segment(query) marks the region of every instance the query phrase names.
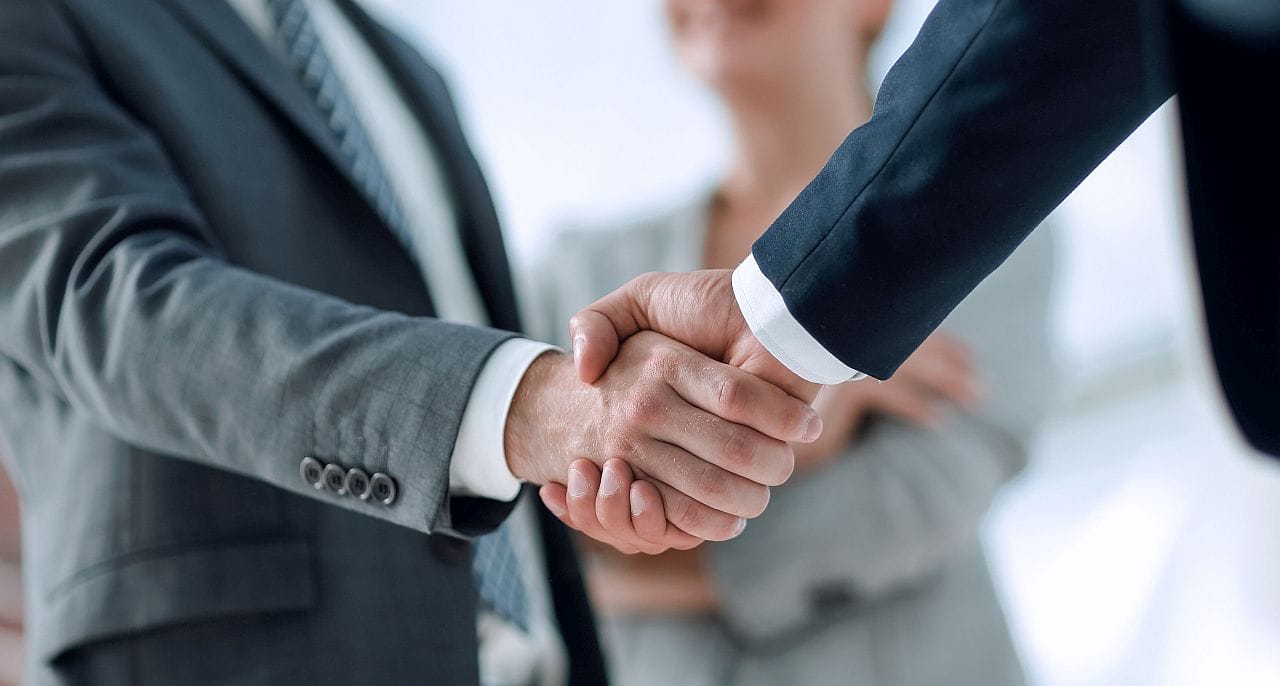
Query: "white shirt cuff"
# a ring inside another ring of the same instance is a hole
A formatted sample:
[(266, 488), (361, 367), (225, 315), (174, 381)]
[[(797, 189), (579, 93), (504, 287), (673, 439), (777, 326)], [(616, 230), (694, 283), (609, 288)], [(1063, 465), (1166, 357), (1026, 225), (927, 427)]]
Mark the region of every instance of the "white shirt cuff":
[(828, 385), (864, 378), (865, 375), (845, 365), (815, 340), (790, 313), (780, 293), (761, 271), (753, 255), (749, 255), (735, 270), (732, 276), (733, 290), (740, 309), (750, 329), (765, 348), (786, 367), (799, 376), (811, 382)]
[(450, 465), (450, 494), (456, 496), (472, 496), (508, 501), (518, 496), (521, 483), (510, 471), (506, 460), (504, 438), (506, 421), (512, 399), (527, 369), (537, 357), (555, 347), (526, 339), (516, 338), (504, 342), (495, 349), (482, 369), (472, 390), (462, 418)]

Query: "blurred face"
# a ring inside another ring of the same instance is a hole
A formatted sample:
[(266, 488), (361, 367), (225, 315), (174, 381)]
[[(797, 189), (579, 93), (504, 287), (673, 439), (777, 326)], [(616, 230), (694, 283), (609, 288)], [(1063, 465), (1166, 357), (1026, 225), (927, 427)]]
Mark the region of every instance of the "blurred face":
[(862, 69), (868, 44), (883, 26), (891, 0), (666, 0), (666, 10), (675, 46), (683, 62), (697, 77), (723, 93), (730, 94), (781, 85), (842, 63)]

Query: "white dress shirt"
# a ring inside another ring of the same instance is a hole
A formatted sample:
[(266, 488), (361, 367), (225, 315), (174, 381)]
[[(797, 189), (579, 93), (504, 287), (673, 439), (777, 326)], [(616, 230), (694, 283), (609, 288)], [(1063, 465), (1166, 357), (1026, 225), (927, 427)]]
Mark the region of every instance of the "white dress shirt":
[[(413, 239), (413, 256), (421, 268), (441, 319), (477, 325), (488, 325), (488, 318), (466, 257), (436, 151), (375, 54), (331, 0), (305, 0), (314, 25), (340, 81), (346, 89), (399, 202)], [(477, 619), (481, 680), (487, 684), (562, 684), (567, 672), (565, 652), (555, 626), (533, 510), (523, 502), (510, 519), (511, 537), (529, 598), (529, 632), (525, 632), (484, 610)], [(504, 440), (505, 423), (513, 395), (531, 362), (553, 346), (518, 338), (501, 344), (482, 368), (463, 414), (450, 465), (450, 493), (509, 500), (518, 496), (520, 484), (507, 467)], [(264, 0), (227, 0), (278, 55), (270, 13)]]
[(791, 314), (778, 290), (761, 271), (753, 255), (749, 255), (732, 273), (733, 290), (743, 316), (754, 335), (768, 351), (792, 372), (811, 382), (828, 385), (864, 378), (864, 374), (845, 365), (821, 345)]

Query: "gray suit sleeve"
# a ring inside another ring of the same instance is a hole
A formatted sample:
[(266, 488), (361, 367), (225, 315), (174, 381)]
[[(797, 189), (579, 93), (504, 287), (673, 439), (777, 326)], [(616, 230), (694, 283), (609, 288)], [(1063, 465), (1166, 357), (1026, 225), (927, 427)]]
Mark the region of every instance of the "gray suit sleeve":
[(464, 529), (451, 520), (447, 486), (451, 451), (470, 388), (491, 350), (513, 334), (397, 315), (357, 306), (229, 265), (156, 139), (103, 93), (71, 32), (46, 2), (7, 3), (0, 24), (0, 352), (55, 395), (124, 440), (147, 449), (253, 477), (307, 496), (318, 495), (298, 474), (299, 460), (323, 444), (358, 462), (380, 465), (399, 482), (400, 496), (392, 507), (372, 507), (349, 498), (326, 501), (423, 531)]
[(725, 619), (736, 634), (752, 641), (784, 635), (903, 590), (935, 573), (951, 556), (972, 545), (981, 520), (997, 491), (1026, 464), (1029, 436), (1047, 404), (1052, 375), (1046, 322), (1052, 261), (1050, 237), (1042, 230), (956, 310), (942, 328), (969, 344), (988, 395), (984, 405), (974, 413), (953, 412), (938, 431), (924, 431), (887, 419), (875, 420), (847, 453), (828, 466), (796, 477), (776, 491), (767, 512), (749, 524), (738, 539), (708, 547), (711, 568), (723, 598)]

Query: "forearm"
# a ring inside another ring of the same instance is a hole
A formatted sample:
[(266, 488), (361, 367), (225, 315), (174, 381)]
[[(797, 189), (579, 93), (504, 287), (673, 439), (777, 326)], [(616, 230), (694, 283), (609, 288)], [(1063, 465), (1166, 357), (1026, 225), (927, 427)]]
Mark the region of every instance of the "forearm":
[[(794, 319), (844, 366), (886, 379), (968, 293), (1001, 262), (1066, 195), (1171, 93), (1143, 27), (1150, 24), (1145, 0), (943, 0), (912, 46), (886, 78), (871, 121), (851, 134), (824, 169), (754, 246), (753, 255)], [(751, 323), (768, 348), (771, 332)], [(783, 361), (796, 356), (770, 348)]]
[[(5, 282), (15, 277), (1, 336), (4, 353), (56, 387), (57, 393), (125, 440), (148, 449), (256, 477), (285, 488), (423, 530), (450, 525), (443, 513), (453, 441), (471, 386), (488, 353), (510, 334), (406, 317), (357, 306), (232, 267), (177, 233), (152, 230), (128, 236), (95, 259), (88, 250), (62, 262), (76, 266), (65, 272), (32, 268), (6, 271)], [(400, 494), (392, 508), (318, 491), (300, 478), (297, 464), (309, 454), (323, 461), (391, 475), (399, 482)], [(53, 251), (59, 230), (45, 227), (46, 249)], [(136, 210), (115, 206), (109, 214), (128, 221)], [(0, 255), (13, 257), (15, 244), (8, 243)]]

